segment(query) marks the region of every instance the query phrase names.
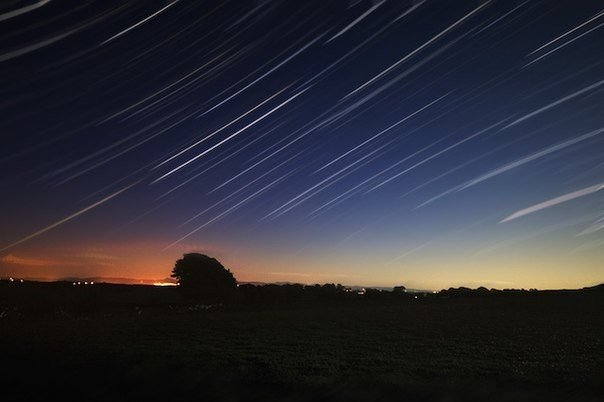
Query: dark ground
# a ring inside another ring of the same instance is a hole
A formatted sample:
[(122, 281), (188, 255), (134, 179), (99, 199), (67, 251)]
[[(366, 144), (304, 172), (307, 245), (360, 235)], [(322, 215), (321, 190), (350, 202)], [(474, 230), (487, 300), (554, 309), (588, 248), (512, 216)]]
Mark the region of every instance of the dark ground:
[(436, 296), (391, 300), (370, 300), (359, 298), (347, 300), (280, 303), (240, 303), (235, 306), (192, 309), (180, 303), (174, 289), (98, 286), (74, 289), (1, 284), (0, 289), (0, 343), (2, 347), (1, 400), (47, 400), (54, 396), (82, 400), (185, 400), (388, 401), (392, 400), (429, 401), (604, 401), (604, 294), (600, 292), (554, 292), (499, 296), (442, 298)]

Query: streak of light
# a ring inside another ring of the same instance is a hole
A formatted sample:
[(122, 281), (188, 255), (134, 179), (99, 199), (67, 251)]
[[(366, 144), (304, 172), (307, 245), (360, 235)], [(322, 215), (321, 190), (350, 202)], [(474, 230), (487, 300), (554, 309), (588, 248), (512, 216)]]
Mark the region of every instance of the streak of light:
[(535, 59), (528, 63), (523, 66), (523, 68), (527, 67), (533, 64), (555, 52), (563, 48), (597, 29), (601, 28), (604, 24), (604, 23), (601, 23), (596, 26), (568, 41), (563, 43)]
[(78, 166), (85, 162), (111, 150), (132, 139), (137, 137), (167, 120), (179, 112), (178, 110), (176, 112), (169, 114), (150, 124), (121, 139), (91, 153), (60, 168), (48, 173), (45, 177), (53, 177), (70, 169)]
[(488, 253), (520, 243), (524, 243), (528, 240), (564, 229), (566, 229), (593, 220), (596, 215), (592, 214), (588, 214), (574, 219), (570, 219), (565, 221), (547, 226), (533, 232), (519, 236), (503, 241), (501, 241), (483, 249), (478, 251), (471, 256), (473, 257), (478, 257)]
[(97, 124), (101, 124), (106, 122), (114, 118), (123, 114), (139, 105), (160, 94), (189, 77), (203, 68), (211, 64), (218, 59), (225, 55), (230, 49), (229, 49), (224, 52), (218, 55), (209, 61), (203, 64), (189, 73), (168, 85), (150, 95), (139, 101), (123, 109), (118, 112), (113, 114), (97, 123)]
[[(219, 159), (220, 160), (204, 170), (207, 171), (219, 165), (224, 163), (255, 143), (261, 140), (275, 131), (287, 123), (287, 119), (280, 122), (269, 128), (257, 129), (263, 133), (257, 136), (252, 140), (239, 147), (237, 150), (233, 151), (238, 146), (234, 146), (223, 151), (207, 161), (205, 164), (201, 165), (198, 169), (202, 166), (207, 165), (212, 161)], [(224, 158), (222, 157), (227, 154)]]
[[(305, 37), (303, 37), (295, 42), (290, 46), (286, 49), (264, 63), (259, 67), (252, 71), (236, 82), (232, 84), (223, 90), (219, 92), (207, 100), (207, 102), (203, 105), (206, 105), (222, 95), (227, 92), (236, 87), (261, 70), (269, 65), (291, 49), (295, 47), (300, 42), (302, 42)], [(198, 118), (203, 116), (207, 113), (209, 113), (209, 109), (196, 117)], [(245, 87), (242, 91), (239, 91), (239, 93), (246, 89)]]
[[(455, 167), (449, 169), (443, 173), (423, 183), (404, 193), (400, 198), (403, 198), (412, 193), (428, 185), (461, 169), (500, 150), (509, 146), (516, 141), (504, 144), (476, 157), (472, 158), (461, 164)], [(452, 189), (446, 192), (439, 195), (439, 198), (445, 195), (453, 192), (459, 189), (461, 186), (457, 186)], [(425, 202), (412, 209), (418, 209), (427, 204), (429, 202)], [(428, 201), (434, 201), (432, 199)]]
[[(322, 191), (338, 182), (361, 168), (374, 161), (378, 158), (384, 155), (385, 152), (380, 152), (371, 158), (335, 179), (330, 183), (325, 184), (323, 187), (319, 188), (290, 206), (275, 215), (273, 215), (271, 219), (275, 219), (291, 210)], [(392, 140), (377, 149), (367, 156), (369, 156), (381, 150), (392, 143), (395, 140)]]
[(105, 164), (132, 150), (137, 148), (144, 144), (161, 135), (178, 125), (185, 121), (193, 115), (193, 113), (190, 113), (175, 122), (155, 133), (151, 135), (146, 137), (138, 142), (116, 153), (111, 155), (100, 161), (60, 181), (57, 185), (63, 184), (87, 172)]
[(317, 183), (288, 201), (268, 214), (261, 219), (264, 219), (274, 215), (305, 195), (316, 188), (335, 177), (358, 164), (371, 156), (375, 153), (384, 148), (387, 144), (384, 145), (369, 153), (343, 168)]
[(340, 36), (352, 28), (361, 21), (378, 8), (383, 4), (385, 3), (385, 0), (382, 0), (368, 9), (368, 10), (353, 21), (325, 42), (326, 43), (328, 43)]
[[(142, 166), (135, 170), (130, 172), (126, 175), (120, 178), (115, 179), (110, 183), (96, 190), (80, 199), (79, 202), (83, 202), (107, 191), (113, 187), (116, 187), (122, 183), (128, 181), (142, 172), (147, 171), (149, 167), (154, 163), (152, 162)], [(150, 175), (144, 175), (138, 180), (141, 181), (147, 179)]]
[(534, 116), (550, 109), (564, 102), (565, 102), (604, 84), (604, 79), (595, 83), (573, 93), (559, 99), (551, 103), (523, 116), (518, 118), (507, 125), (502, 129), (506, 129), (526, 120)]
[(472, 139), (481, 135), (495, 127), (501, 124), (504, 120), (498, 122), (463, 139), (428, 157), (422, 160), (389, 178), (385, 180), (368, 190), (367, 193), (371, 192), (404, 174), (418, 167), (443, 154), (459, 146)]
[(444, 35), (451, 31), (488, 5), (492, 1), (488, 0), (454, 23), (411, 52), (366, 82), (345, 96), (347, 98), (353, 95), (372, 83), (386, 74), (425, 48), (430, 45)]
[(288, 99), (255, 120), (216, 144), (192, 158), (173, 169), (158, 178), (151, 183), (152, 184), (156, 183), (160, 181), (179, 170), (193, 162), (236, 136), (250, 127), (254, 125), (293, 100), (308, 90), (311, 87), (307, 87), (289, 98)]
[(311, 220), (316, 218), (321, 215), (330, 210), (336, 206), (344, 202), (356, 194), (352, 193), (356, 189), (362, 185), (357, 185), (344, 193), (325, 203), (308, 214), (307, 215)]
[(0, 63), (23, 55), (34, 51), (52, 44), (59, 41), (103, 20), (110, 16), (112, 14), (116, 13), (118, 9), (112, 11), (101, 16), (84, 23), (77, 27), (59, 35), (53, 37), (28, 46), (26, 46), (20, 49), (0, 55)]
[(493, 219), (492, 215), (484, 218), (472, 223), (465, 225), (450, 232), (442, 236), (437, 237), (427, 241), (421, 244), (390, 260), (387, 264), (391, 264), (399, 260), (412, 254), (422, 250), (431, 245), (435, 243), (451, 237), (453, 236), (457, 237), (461, 234), (478, 226)]
[[(311, 212), (311, 214), (315, 214), (320, 213), (319, 211), (327, 207), (335, 202), (339, 203), (345, 199), (349, 198), (352, 194), (351, 193), (366, 184), (383, 174), (389, 171), (415, 156), (436, 145), (452, 135), (452, 133), (430, 144), (407, 156), (401, 160), (395, 163), (373, 175), (363, 181), (345, 192), (338, 196)], [(342, 197), (347, 197), (343, 199)]]
[(197, 232), (207, 226), (219, 219), (220, 219), (238, 208), (253, 198), (254, 198), (275, 185), (288, 177), (291, 173), (284, 175), (273, 181), (259, 190), (255, 192), (236, 204), (226, 210), (190, 232), (180, 238), (174, 242), (165, 247), (162, 251), (164, 251), (174, 246)]
[[(207, 161), (206, 163), (208, 164), (217, 159), (219, 159), (219, 161), (210, 165), (210, 166), (198, 172), (178, 185), (167, 191), (155, 199), (158, 200), (168, 195), (194, 180), (216, 166), (227, 161), (245, 149), (272, 132), (274, 128), (275, 129), (281, 126), (284, 123), (281, 123), (272, 128), (240, 148), (238, 150), (231, 153), (227, 156), (223, 158), (223, 154), (228, 152), (232, 149), (226, 150), (222, 153), (220, 153)], [(209, 194), (215, 191), (213, 190), (208, 193)]]
[[(469, 187), (480, 182), (491, 178), (506, 171), (534, 160), (533, 156), (537, 155), (537, 157), (545, 156), (556, 150), (565, 148), (575, 143), (574, 139), (579, 139), (579, 141), (590, 138), (600, 133), (604, 128), (599, 131), (597, 130), (586, 134), (586, 139), (580, 136), (562, 143), (557, 144), (525, 157), (496, 169), (486, 174), (451, 188), (434, 196), (418, 205), (413, 209), (419, 209), (445, 196)], [(540, 132), (547, 130), (557, 124), (551, 124), (533, 131), (525, 135), (491, 150), (468, 162), (480, 159), (498, 150), (509, 146), (517, 142), (530, 137)], [(404, 197), (420, 188), (465, 166), (467, 163), (452, 169), (437, 177), (413, 189), (402, 195)], [(564, 144), (567, 145), (560, 148), (557, 147)], [(571, 144), (565, 144), (570, 140)], [(517, 165), (516, 162), (522, 162)]]
[(341, 159), (345, 157), (359, 148), (379, 137), (385, 133), (398, 126), (413, 117), (427, 108), (438, 102), (450, 94), (450, 92), (442, 96), (427, 104), (393, 124), (386, 128), (381, 131), (365, 141), (339, 156), (315, 171), (314, 174), (326, 168)]
[(488, 29), (517, 10), (518, 9), (522, 7), (530, 1), (526, 0), (506, 13), (496, 19), (482, 28), (471, 36), (475, 36)]
[[(301, 86), (315, 84), (318, 77), (322, 76), (358, 50), (359, 49), (387, 29), (397, 21), (406, 16), (425, 3), (426, 0), (422, 0), (417, 3), (408, 9), (393, 21), (389, 23), (373, 34), (330, 65), (319, 72), (302, 84)], [(339, 116), (328, 118), (314, 126), (277, 151), (270, 155), (269, 157), (277, 153), (281, 150), (291, 145), (309, 134), (314, 130), (322, 128), (338, 118)], [(323, 113), (304, 126), (267, 149), (259, 153), (256, 157), (259, 157), (281, 142), (301, 131), (330, 112), (335, 109), (335, 105)], [(249, 168), (227, 181), (224, 185), (230, 182), (257, 165), (257, 164)], [(267, 159), (265, 157), (261, 162)], [(215, 190), (221, 187), (220, 185)]]
[(152, 14), (135, 24), (126, 29), (119, 32), (108, 39), (102, 42), (101, 45), (103, 45), (120, 37), (130, 31), (134, 29), (151, 19), (158, 15), (167, 9), (171, 7), (181, 0), (175, 0), (170, 3), (164, 7)]
[(392, 21), (392, 22), (396, 22), (403, 18), (425, 3), (428, 0), (420, 0), (422, 1), (418, 1), (408, 9)]
[(563, 203), (573, 200), (577, 198), (592, 194), (604, 189), (604, 183), (600, 183), (595, 185), (579, 190), (557, 197), (523, 209), (514, 213), (499, 222), (502, 223), (507, 222), (532, 213)]
[(546, 148), (496, 169), (486, 174), (480, 176), (460, 186), (460, 187), (457, 191), (463, 190), (517, 167), (547, 155), (591, 138), (604, 133), (604, 127), (601, 128), (571, 139)]
[(604, 229), (604, 217), (602, 217), (594, 222), (594, 223), (584, 230), (577, 234), (577, 236), (581, 236), (594, 233), (596, 232)]
[[(120, 121), (124, 121), (140, 114), (146, 115), (156, 113), (161, 109), (165, 108), (169, 105), (173, 104), (184, 97), (205, 84), (204, 82), (195, 85), (192, 85), (216, 71), (220, 71), (224, 66), (232, 66), (238, 58), (251, 50), (249, 46), (236, 52), (213, 66), (204, 72), (180, 87), (173, 90), (168, 93), (129, 115)], [(169, 97), (174, 97), (170, 101), (166, 102)], [(154, 107), (156, 107), (155, 111), (148, 111)], [(223, 54), (231, 50), (230, 48)]]
[(240, 24), (251, 16), (257, 11), (262, 8), (268, 3), (266, 2), (261, 2), (255, 7), (249, 11), (227, 27), (226, 26), (225, 31), (228, 31), (232, 29), (236, 26)]
[[(291, 133), (282, 138), (250, 158), (245, 162), (250, 162), (257, 159), (270, 152), (274, 148), (278, 147), (281, 143), (286, 142), (297, 134), (305, 129), (310, 126), (326, 114), (328, 113), (324, 111), (321, 115), (308, 122), (301, 127), (295, 130)], [(293, 140), (286, 144), (286, 146), (281, 147), (277, 152), (285, 148), (305, 137), (315, 130), (321, 129), (325, 124), (326, 120), (325, 120), (316, 124)], [(329, 111), (333, 110), (333, 107), (328, 110)], [(271, 155), (276, 154), (274, 151)]]
[(42, 0), (33, 4), (17, 9), (8, 12), (3, 14), (0, 14), (0, 21), (3, 21), (20, 15), (36, 9), (43, 6), (51, 1), (52, 0)]
[(237, 174), (224, 182), (209, 192), (212, 193), (216, 191), (230, 183), (254, 168), (272, 157), (286, 148), (290, 146), (313, 131), (314, 128), (308, 130), (285, 145), (270, 154)]
[[(224, 3), (222, 3), (213, 9), (205, 15), (203, 15), (186, 25), (181, 26), (179, 30), (175, 31), (172, 35), (168, 36), (132, 57), (124, 65), (132, 65), (132, 63), (136, 63), (151, 53), (154, 53), (156, 50), (164, 48), (164, 45), (171, 42), (180, 36), (188, 33), (197, 26), (201, 25), (216, 12)], [(206, 39), (213, 31), (209, 32), (196, 39), (197, 41)], [(226, 46), (230, 41), (224, 41), (221, 45), (214, 48), (214, 51)], [(182, 47), (178, 49), (182, 52), (183, 48)]]
[(325, 35), (325, 33), (322, 33), (310, 42), (305, 45), (297, 51), (256, 79), (220, 102), (215, 105), (201, 114), (200, 117), (210, 112), (219, 107), (241, 93), (261, 80), (285, 64), (312, 45)]
[(435, 242), (440, 239), (434, 239), (427, 241), (415, 247), (410, 249), (405, 252), (386, 262), (386, 266), (394, 263), (401, 259), (402, 259), (412, 254), (422, 250), (435, 243)]
[(598, 239), (600, 240), (596, 240), (589, 242), (588, 242), (570, 251), (570, 254), (575, 254), (587, 251), (592, 249), (599, 248), (604, 245), (604, 239)]
[[(309, 84), (325, 74), (326, 73), (331, 70), (360, 49), (362, 47), (382, 33), (393, 25), (399, 20), (406, 16), (412, 12), (428, 0), (423, 0), (412, 6), (400, 15), (394, 20), (387, 24), (357, 45), (341, 57), (322, 70), (306, 81), (303, 85)], [(332, 71), (328, 76), (334, 72)]]
[[(336, 122), (367, 101), (380, 92), (382, 88), (380, 88), (371, 94), (358, 101), (354, 104), (341, 111), (334, 114), (324, 119), (286, 145), (285, 147), (280, 148), (277, 152), (289, 146), (316, 130), (322, 129)], [(297, 130), (277, 142), (250, 159), (253, 160), (261, 156), (288, 139), (292, 137), (307, 127), (316, 122), (337, 108), (338, 104), (330, 108)], [(316, 78), (332, 67), (344, 59), (341, 58), (329, 67), (313, 77), (305, 82), (310, 83)], [(436, 120), (445, 114), (442, 114), (408, 133), (409, 135), (422, 127)], [(345, 58), (358, 48), (358, 47), (344, 56)], [(408, 10), (405, 15), (409, 13), (412, 10)], [(242, 171), (237, 177), (244, 173)], [(341, 126), (346, 123), (342, 123)], [(415, 95), (416, 93), (409, 96)]]
[(584, 26), (597, 19), (604, 15), (604, 10), (598, 13), (593, 17), (581, 24), (576, 27), (557, 37), (536, 49), (530, 53), (529, 52), (529, 56), (533, 54), (538, 52), (544, 48), (552, 44), (565, 37)]
[(79, 211), (60, 220), (23, 238), (4, 247), (0, 249), (0, 252), (4, 251), (29, 240), (51, 230), (60, 225), (67, 222), (108, 201), (131, 188), (135, 185), (141, 181), (137, 181), (102, 199), (84, 208)]
[(168, 198), (162, 202), (157, 205), (138, 215), (134, 218), (124, 223), (115, 229), (114, 232), (119, 232), (144, 218), (149, 215), (165, 206), (174, 200), (174, 198)]
[(216, 130), (215, 131), (194, 143), (172, 156), (168, 158), (156, 166), (154, 170), (158, 168), (167, 163), (200, 144), (227, 128), (262, 106), (280, 94), (288, 88), (289, 88), (289, 85), (284, 88), (278, 91), (269, 97), (230, 122)]
[[(430, 54), (404, 71), (381, 86), (372, 92), (366, 99), (369, 99), (374, 97), (417, 70), (447, 50), (456, 43), (460, 41), (464, 37), (468, 35), (468, 33), (464, 33), (446, 44)], [(348, 99), (350, 94), (343, 97), (342, 100)]]
[(208, 211), (212, 209), (235, 196), (245, 189), (268, 175), (280, 167), (289, 162), (302, 153), (301, 151), (277, 165), (240, 188), (229, 195), (223, 198), (209, 207), (198, 213), (189, 219), (182, 223), (179, 227), (183, 226), (194, 220)]
[[(211, 193), (223, 187), (267, 160), (289, 147), (316, 130), (324, 127), (329, 120), (328, 118), (314, 125), (295, 138), (260, 160), (224, 182), (212, 190)], [(278, 144), (287, 139), (290, 138), (315, 122), (321, 117), (325, 115), (328, 112), (325, 112), (318, 117), (312, 120), (277, 143)], [(249, 160), (252, 161), (274, 147), (274, 145), (262, 151), (257, 155)], [(332, 107), (329, 111), (333, 109)]]
[(90, 2), (85, 2), (83, 1), (75, 7), (71, 7), (68, 11), (57, 13), (52, 17), (46, 18), (42, 21), (39, 21), (35, 23), (30, 23), (20, 29), (14, 29), (9, 33), (3, 34), (3, 40), (7, 41), (11, 38), (18, 37), (23, 37), (27, 32), (31, 32), (36, 29), (50, 26), (51, 24), (64, 18), (68, 18), (80, 12), (84, 9), (89, 6)]

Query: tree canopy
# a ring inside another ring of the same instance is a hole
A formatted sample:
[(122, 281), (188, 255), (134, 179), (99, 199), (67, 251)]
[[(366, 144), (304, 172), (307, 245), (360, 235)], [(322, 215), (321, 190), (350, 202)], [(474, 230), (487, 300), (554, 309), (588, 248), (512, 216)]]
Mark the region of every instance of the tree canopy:
[(231, 272), (227, 269), (216, 259), (200, 253), (189, 253), (183, 255), (183, 258), (177, 260), (171, 274), (172, 277), (177, 279), (180, 287), (185, 295), (189, 298), (201, 301), (213, 302), (218, 301), (224, 301), (233, 296), (236, 291), (237, 285), (236, 279)]

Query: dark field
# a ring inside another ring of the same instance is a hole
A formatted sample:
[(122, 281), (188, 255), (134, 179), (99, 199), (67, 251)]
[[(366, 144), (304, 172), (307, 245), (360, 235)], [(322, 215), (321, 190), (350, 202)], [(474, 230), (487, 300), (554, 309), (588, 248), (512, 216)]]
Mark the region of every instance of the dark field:
[[(245, 303), (208, 309), (192, 309), (176, 302), (175, 289), (127, 290), (137, 287), (121, 287), (119, 292), (100, 287), (76, 289), (80, 298), (88, 293), (103, 305), (103, 293), (113, 292), (110, 300), (120, 301), (104, 307), (57, 294), (68, 290), (45, 289), (36, 297), (32, 289), (4, 288), (0, 300), (3, 305), (0, 333), (2, 348), (2, 400), (45, 400), (55, 395), (83, 400), (214, 400), (363, 401), (367, 400), (476, 401), (604, 401), (604, 298), (601, 292), (539, 292), (521, 295), (447, 298), (433, 296), (395, 300), (356, 299), (336, 301), (283, 303)], [(65, 311), (58, 300), (74, 303)]]

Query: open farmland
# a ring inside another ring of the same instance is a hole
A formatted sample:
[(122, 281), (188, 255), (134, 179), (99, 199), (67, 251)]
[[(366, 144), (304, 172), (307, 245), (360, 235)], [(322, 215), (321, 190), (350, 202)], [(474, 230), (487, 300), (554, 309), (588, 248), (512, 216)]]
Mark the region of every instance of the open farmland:
[(11, 366), (10, 374), (4, 376), (4, 389), (29, 400), (50, 395), (86, 395), (87, 400), (159, 399), (203, 396), (217, 400), (392, 400), (407, 396), (414, 400), (597, 400), (604, 395), (604, 326), (603, 299), (600, 292), (557, 292), (510, 296), (444, 298), (433, 296), (396, 300), (351, 300), (324, 302), (239, 304), (234, 306), (196, 309), (161, 304), (155, 294), (169, 295), (174, 289), (149, 289), (154, 291), (155, 304), (141, 307), (128, 305), (88, 314), (63, 312), (43, 314), (8, 313), (0, 322), (4, 366)]

